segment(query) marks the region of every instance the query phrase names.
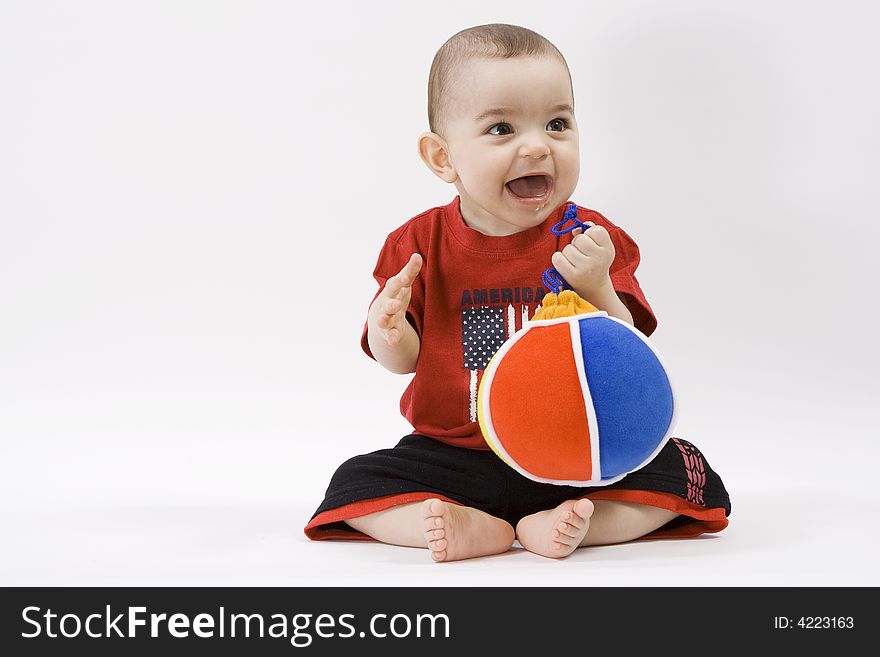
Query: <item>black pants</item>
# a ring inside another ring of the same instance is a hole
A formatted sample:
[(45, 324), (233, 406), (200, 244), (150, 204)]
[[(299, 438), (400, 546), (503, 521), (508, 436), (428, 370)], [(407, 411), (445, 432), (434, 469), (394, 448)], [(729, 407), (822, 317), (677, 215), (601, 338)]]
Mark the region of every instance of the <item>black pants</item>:
[(351, 458), (340, 466), (332, 477), (324, 499), (305, 529), (306, 535), (315, 540), (331, 538), (368, 538), (342, 521), (401, 504), (436, 497), (484, 511), (515, 526), (521, 518), (539, 511), (552, 508), (567, 500), (581, 498), (629, 501), (669, 509), (682, 515), (644, 538), (684, 537), (719, 531), (725, 527), (731, 510), (729, 497), (722, 481), (695, 446), (681, 438), (672, 438), (649, 464), (608, 486), (577, 487), (535, 482), (519, 474), (489, 450), (473, 450), (456, 447), (416, 434), (405, 437), (394, 447)]

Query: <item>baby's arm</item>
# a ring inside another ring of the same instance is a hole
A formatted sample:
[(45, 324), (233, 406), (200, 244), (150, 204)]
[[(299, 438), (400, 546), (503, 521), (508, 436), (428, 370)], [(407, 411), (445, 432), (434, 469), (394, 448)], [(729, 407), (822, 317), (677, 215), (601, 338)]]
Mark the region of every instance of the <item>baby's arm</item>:
[(627, 307), (622, 301), (613, 287), (609, 277), (606, 286), (598, 290), (591, 293), (587, 300), (598, 309), (607, 312), (609, 315), (626, 322), (632, 326), (634, 326), (633, 316)]
[(415, 372), (420, 348), (420, 340), (415, 330), (406, 318), (406, 311), (410, 302), (413, 282), (418, 275), (422, 265), (422, 257), (418, 254), (413, 254), (408, 262), (399, 273), (387, 280), (385, 286), (371, 306), (368, 313), (367, 339), (370, 350), (376, 360), (391, 372), (402, 374)]

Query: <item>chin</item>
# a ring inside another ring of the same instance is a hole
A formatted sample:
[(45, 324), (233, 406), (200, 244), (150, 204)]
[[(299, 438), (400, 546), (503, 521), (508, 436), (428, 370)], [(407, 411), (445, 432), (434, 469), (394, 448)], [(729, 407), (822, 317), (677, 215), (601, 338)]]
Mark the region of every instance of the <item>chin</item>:
[(550, 198), (542, 205), (535, 207), (534, 211), (536, 218), (540, 218), (539, 224), (540, 223), (547, 219), (563, 202), (565, 199)]

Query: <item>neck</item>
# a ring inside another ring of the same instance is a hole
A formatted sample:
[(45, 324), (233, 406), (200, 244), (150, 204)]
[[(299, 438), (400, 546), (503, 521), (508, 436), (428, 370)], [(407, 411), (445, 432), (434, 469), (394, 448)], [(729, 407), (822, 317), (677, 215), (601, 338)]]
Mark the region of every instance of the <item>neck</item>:
[[(466, 226), (484, 235), (492, 237), (502, 237), (516, 234), (528, 230), (534, 226), (520, 226), (503, 220), (479, 211), (474, 211), (463, 198), (460, 203), (460, 210), (462, 218)], [(536, 225), (539, 225), (546, 217), (541, 217), (536, 214)]]

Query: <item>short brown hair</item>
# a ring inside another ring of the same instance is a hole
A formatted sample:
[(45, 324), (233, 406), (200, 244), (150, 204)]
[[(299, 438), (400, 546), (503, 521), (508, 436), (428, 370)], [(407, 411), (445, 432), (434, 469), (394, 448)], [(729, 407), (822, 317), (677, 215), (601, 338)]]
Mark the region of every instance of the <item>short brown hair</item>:
[(443, 106), (442, 99), (448, 92), (451, 83), (453, 70), (462, 63), (472, 58), (511, 58), (521, 56), (557, 56), (565, 66), (571, 83), (571, 76), (567, 63), (559, 50), (547, 39), (534, 31), (518, 26), (506, 24), (486, 24), (465, 29), (450, 37), (436, 53), (431, 66), (428, 83), (428, 117), (430, 130), (439, 134), (443, 124)]

